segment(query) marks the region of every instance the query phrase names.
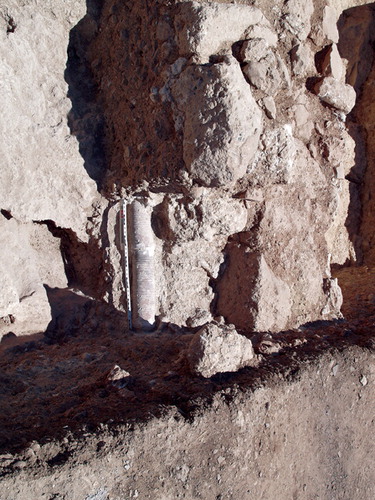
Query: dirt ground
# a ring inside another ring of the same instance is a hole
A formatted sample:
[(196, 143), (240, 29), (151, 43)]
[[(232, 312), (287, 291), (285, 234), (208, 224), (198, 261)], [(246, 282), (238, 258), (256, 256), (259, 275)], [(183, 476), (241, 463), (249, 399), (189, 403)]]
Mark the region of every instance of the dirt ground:
[[(0, 499), (27, 498), (33, 476), (34, 493), (42, 498), (83, 498), (108, 499), (137, 497), (127, 481), (101, 487), (99, 483), (97, 492), (92, 493), (93, 483), (72, 493), (63, 492), (65, 486), (54, 496), (44, 491), (46, 478), (63, 470), (68, 482), (68, 471), (78, 471), (77, 467), (116, 453), (119, 443), (142, 436), (144, 450), (154, 446), (151, 441), (168, 429), (171, 438), (185, 428), (179, 446), (188, 450), (194, 435), (194, 426), (213, 413), (224, 423), (226, 411), (243, 414), (242, 404), (251, 412), (258, 410), (250, 402), (264, 391), (272, 391), (276, 407), (280, 397), (284, 398), (284, 409), (299, 395), (294, 404), (303, 407), (305, 398), (318, 397), (318, 406), (326, 397), (318, 392), (328, 390), (309, 373), (319, 364), (336, 377), (339, 363), (353, 366), (342, 378), (345, 387), (347, 376), (357, 373), (357, 387), (371, 389), (375, 380), (373, 357), (375, 346), (375, 268), (349, 267), (335, 272), (344, 294), (343, 319), (332, 322), (318, 322), (277, 334), (240, 332), (252, 339), (257, 357), (257, 366), (245, 368), (236, 373), (219, 374), (209, 379), (191, 376), (184, 354), (195, 330), (180, 330), (170, 324), (160, 325), (158, 331), (150, 334), (136, 334), (127, 331), (125, 319), (109, 310), (102, 312), (99, 324), (95, 318), (95, 304), (85, 324), (66, 332), (50, 331), (45, 334), (21, 338), (9, 335), (2, 341), (0, 359), (1, 400), (0, 457), (4, 491), (0, 490)], [(190, 491), (176, 489), (168, 496), (160, 478), (153, 485), (144, 485), (142, 498), (240, 498), (229, 491), (212, 497), (196, 484)], [(305, 495), (303, 488), (293, 498), (374, 499), (372, 485), (362, 481), (363, 487), (358, 496), (348, 496), (347, 488), (323, 496)], [(115, 365), (128, 372), (129, 376), (119, 381), (111, 381), (108, 374)], [(345, 398), (345, 391), (327, 394), (329, 403), (341, 407), (341, 397)], [(358, 417), (353, 411), (350, 415), (353, 435), (362, 435), (364, 428), (357, 428)], [(374, 426), (373, 403), (368, 400), (363, 411), (373, 411), (366, 418)], [(288, 496), (271, 497), (271, 488), (265, 487), (262, 498), (292, 498)], [(284, 395), (287, 387), (298, 384), (293, 397)], [(209, 446), (199, 452), (210, 459)], [(212, 426), (206, 422), (205, 434), (214, 432)], [(364, 468), (371, 466), (362, 455), (360, 459)], [(284, 414), (291, 426), (295, 416)], [(192, 465), (188, 472), (180, 471), (180, 475), (192, 475)], [(312, 459), (307, 450), (304, 460), (310, 463)], [(152, 436), (148, 446), (144, 441), (150, 432)], [(143, 484), (135, 474), (134, 484)], [(138, 460), (138, 467), (146, 460), (144, 456)], [(331, 419), (327, 429), (337, 424)], [(120, 435), (116, 445), (112, 445), (115, 437)], [(154, 460), (161, 463), (164, 457), (160, 456)], [(238, 457), (234, 461), (238, 466), (242, 462)], [(297, 467), (292, 459), (288, 467)], [(156, 494), (158, 482), (162, 493)], [(232, 446), (228, 441), (225, 446), (230, 450)], [(242, 498), (254, 498), (248, 493)], [(172, 418), (174, 431), (169, 427)], [(20, 484), (28, 484), (23, 491)], [(335, 357), (342, 362), (331, 362)], [(342, 436), (345, 445), (348, 436)], [(254, 443), (246, 445), (252, 450)]]

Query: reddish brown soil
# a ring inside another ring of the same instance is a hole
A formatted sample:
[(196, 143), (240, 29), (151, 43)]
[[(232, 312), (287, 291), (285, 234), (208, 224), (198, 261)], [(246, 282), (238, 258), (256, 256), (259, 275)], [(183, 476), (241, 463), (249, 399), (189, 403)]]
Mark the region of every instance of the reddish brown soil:
[[(7, 337), (0, 346), (0, 404), (1, 408), (0, 453), (20, 451), (34, 441), (43, 442), (51, 438), (60, 439), (70, 431), (79, 436), (82, 432), (93, 431), (102, 423), (113, 424), (145, 420), (162, 412), (168, 407), (176, 407), (184, 418), (190, 418), (198, 408), (209, 403), (215, 393), (228, 388), (243, 390), (263, 384), (269, 379), (294, 377), (304, 363), (327, 350), (343, 350), (351, 344), (374, 349), (375, 301), (375, 268), (353, 267), (335, 272), (344, 293), (343, 319), (335, 322), (318, 322), (304, 326), (296, 330), (272, 334), (267, 333), (254, 335), (250, 332), (241, 332), (253, 340), (259, 363), (257, 367), (244, 368), (237, 373), (226, 373), (207, 379), (191, 376), (185, 358), (185, 352), (195, 330), (179, 330), (172, 325), (163, 325), (157, 332), (150, 334), (129, 333), (120, 328), (123, 318), (111, 312), (95, 328), (89, 325), (84, 326), (77, 332), (58, 339), (42, 335), (22, 338)], [(115, 363), (132, 375), (116, 387), (106, 378)]]

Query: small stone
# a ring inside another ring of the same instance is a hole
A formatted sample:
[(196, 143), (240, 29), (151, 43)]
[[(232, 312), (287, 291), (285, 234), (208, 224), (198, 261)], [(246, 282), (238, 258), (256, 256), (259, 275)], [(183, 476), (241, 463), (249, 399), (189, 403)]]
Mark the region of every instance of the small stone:
[(201, 326), (211, 321), (212, 321), (212, 316), (210, 312), (202, 309), (196, 309), (196, 310), (195, 314), (187, 319), (186, 324), (191, 328)]
[(267, 117), (271, 119), (275, 119), (276, 117), (276, 107), (274, 99), (270, 96), (268, 96), (263, 99), (263, 103)]
[(281, 85), (281, 78), (277, 68), (277, 62), (275, 57), (271, 52), (268, 56), (259, 61), (252, 61), (246, 64), (243, 68), (243, 72), (253, 86), (267, 94), (271, 94), (277, 91)]
[(125, 387), (130, 380), (130, 373), (125, 370), (124, 370), (117, 365), (114, 365), (114, 366), (111, 370), (107, 376), (107, 380), (114, 386), (118, 388), (122, 388)]
[(323, 33), (328, 40), (334, 43), (338, 43), (339, 39), (339, 35), (337, 27), (337, 13), (334, 8), (330, 6), (325, 6), (323, 13), (323, 21), (322, 25)]
[(335, 167), (336, 174), (336, 178), (340, 180), (344, 180), (345, 178), (345, 171), (344, 166), (340, 165)]
[(366, 386), (368, 383), (367, 377), (364, 375), (360, 378), (360, 382), (362, 386)]
[(308, 45), (300, 44), (294, 47), (291, 52), (292, 71), (295, 76), (304, 76), (312, 72), (314, 60), (314, 56), (312, 51)]
[(247, 40), (243, 44), (239, 56), (240, 61), (243, 62), (259, 61), (265, 58), (270, 52), (270, 48), (267, 42), (264, 39), (256, 38), (255, 39)]
[(345, 66), (343, 61), (338, 51), (336, 44), (333, 44), (327, 53), (322, 64), (322, 71), (325, 76), (331, 76), (337, 80), (342, 81), (345, 75)]
[(26, 467), (27, 467), (27, 462), (22, 460), (17, 460), (17, 461), (13, 463), (13, 465), (15, 468), (22, 469)]
[(332, 375), (335, 376), (337, 375), (339, 367), (337, 363), (336, 365), (333, 366), (332, 371)]
[(282, 348), (280, 344), (271, 340), (263, 340), (259, 345), (258, 347), (259, 351), (263, 354), (274, 354), (278, 353), (281, 349)]
[(351, 86), (341, 82), (332, 77), (326, 77), (317, 83), (314, 89), (319, 98), (323, 101), (337, 109), (347, 114), (353, 109), (356, 99), (356, 92)]
[(193, 373), (208, 378), (218, 373), (227, 372), (234, 372), (245, 366), (248, 366), (254, 357), (252, 342), (245, 337), (238, 334), (235, 328), (227, 326), (219, 326), (212, 323), (206, 325), (195, 334), (189, 346), (187, 356), (190, 367)]

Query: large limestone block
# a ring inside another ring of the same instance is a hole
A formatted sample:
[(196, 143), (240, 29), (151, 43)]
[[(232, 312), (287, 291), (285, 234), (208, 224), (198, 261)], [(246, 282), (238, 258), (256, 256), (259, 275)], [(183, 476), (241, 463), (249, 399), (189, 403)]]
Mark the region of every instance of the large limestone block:
[(201, 187), (196, 189), (197, 193), (195, 197), (186, 199), (182, 196), (166, 196), (155, 215), (158, 236), (162, 239), (172, 241), (176, 243), (195, 240), (201, 238), (207, 241), (215, 243), (221, 237), (227, 237), (231, 234), (241, 231), (246, 225), (248, 214), (246, 208), (241, 200), (225, 196), (220, 192)]
[(0, 256), (0, 269), (1, 283), (0, 306), (0, 336), (9, 331), (18, 334), (32, 333), (45, 330), (51, 319), (51, 310), (44, 286), (59, 287), (68, 286), (60, 250), (59, 239), (53, 237), (46, 226), (29, 223), (20, 223), (13, 219), (8, 220), (0, 215), (0, 231), (1, 235)]
[(262, 127), (262, 114), (253, 97), (249, 86), (244, 79), (240, 66), (234, 58), (228, 58), (226, 62), (210, 65), (189, 66), (181, 75), (172, 90), (178, 112), (182, 116), (183, 126), (183, 155), (186, 166), (193, 179), (203, 185), (211, 187), (227, 186), (232, 184), (246, 173), (247, 166), (251, 163), (258, 146), (258, 142)]
[(164, 254), (159, 297), (161, 315), (163, 320), (179, 325), (185, 325), (188, 319), (196, 316), (197, 310), (210, 311), (212, 302), (214, 298), (214, 293), (210, 280), (217, 277), (222, 259), (222, 249), (225, 243), (217, 244), (200, 239), (174, 245), (169, 252)]
[(83, 240), (87, 238), (85, 230), (88, 213), (97, 194), (95, 183), (86, 172), (83, 159), (80, 154), (77, 139), (71, 135), (67, 122), (67, 116), (71, 108), (71, 103), (67, 96), (69, 88), (63, 77), (66, 68), (69, 31), (84, 13), (83, 4), (71, 0), (57, 5), (46, 2), (28, 3), (11, 1), (7, 3), (7, 9), (0, 7), (0, 18), (5, 19), (11, 17), (15, 26), (14, 31), (0, 30), (0, 95), (2, 106), (0, 125), (0, 149), (2, 160), (0, 179), (0, 192), (1, 208), (6, 209), (20, 221), (43, 220), (54, 220), (58, 226), (72, 228)]
[(253, 360), (254, 356), (252, 344), (250, 340), (238, 334), (233, 325), (229, 326), (221, 327), (213, 323), (206, 325), (197, 332), (190, 343), (187, 356), (191, 370), (196, 374), (208, 378), (218, 373), (239, 371), (239, 369), (249, 365)]
[(268, 265), (263, 255), (256, 254), (241, 246), (235, 246), (229, 252), (229, 262), (225, 273), (218, 285), (218, 295), (217, 312), (225, 317), (227, 321), (243, 329), (253, 329), (257, 331), (280, 330), (286, 327), (291, 314), (291, 295), (289, 286), (274, 274)]
[[(180, 11), (175, 20), (177, 39), (181, 55), (195, 55), (196, 62), (203, 63), (209, 62), (210, 56), (224, 52), (230, 53), (231, 46), (234, 42), (262, 34), (273, 44), (275, 40), (269, 23), (260, 10), (251, 6), (235, 4), (213, 3), (204, 4), (196, 2), (184, 2), (179, 7)], [(252, 31), (252, 27), (257, 25), (257, 31)]]

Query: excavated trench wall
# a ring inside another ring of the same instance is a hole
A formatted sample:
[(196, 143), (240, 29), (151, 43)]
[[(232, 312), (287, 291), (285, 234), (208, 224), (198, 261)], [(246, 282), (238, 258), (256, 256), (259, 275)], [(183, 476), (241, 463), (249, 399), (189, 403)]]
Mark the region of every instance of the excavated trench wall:
[[(2, 49), (1, 75), (3, 103), (1, 145), (3, 164), (0, 187), (2, 240), (1, 248), (2, 284), (0, 311), (2, 333), (26, 334), (47, 329), (54, 310), (52, 290), (69, 287), (71, 297), (83, 294), (95, 304), (105, 301), (120, 311), (126, 309), (118, 215), (120, 198), (147, 197), (155, 247), (155, 313), (161, 321), (196, 327), (219, 315), (243, 330), (280, 330), (320, 318), (335, 318), (340, 314), (341, 294), (336, 281), (331, 278), (330, 267), (360, 260), (362, 234), (365, 259), (373, 259), (371, 217), (367, 208), (359, 231), (361, 184), (366, 205), (371, 208), (371, 166), (366, 171), (362, 145), (367, 144), (369, 166), (372, 162), (372, 80), (371, 58), (372, 5), (346, 11), (340, 18), (341, 39), (336, 25), (343, 10), (363, 2), (264, 2), (238, 3), (117, 1), (19, 2), (14, 0), (0, 5)], [(361, 96), (354, 113), (350, 113), (357, 95)], [(355, 52), (350, 53), (353, 37), (356, 32)]]

